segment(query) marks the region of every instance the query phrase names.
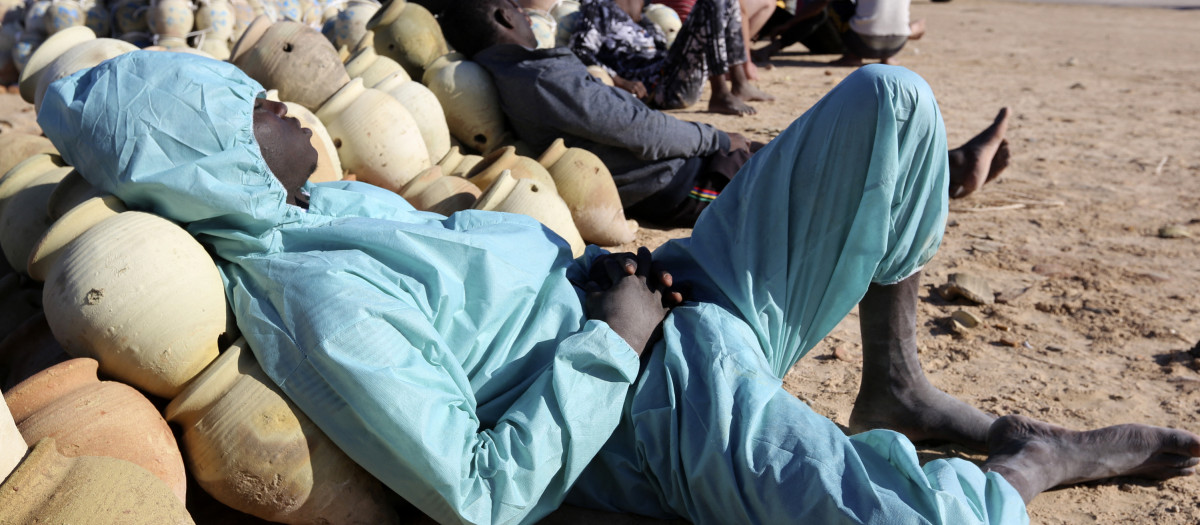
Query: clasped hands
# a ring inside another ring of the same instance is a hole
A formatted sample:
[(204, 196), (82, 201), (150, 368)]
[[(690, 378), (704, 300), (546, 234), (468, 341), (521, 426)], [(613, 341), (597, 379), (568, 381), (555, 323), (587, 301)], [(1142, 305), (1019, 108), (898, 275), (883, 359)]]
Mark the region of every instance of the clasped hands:
[(593, 261), (588, 273), (588, 281), (584, 287), (586, 294), (584, 306), (588, 318), (604, 321), (640, 355), (647, 351), (660, 336), (662, 323), (671, 308), (684, 302), (686, 286), (675, 283), (672, 275), (653, 262), (650, 251), (642, 246), (637, 253), (618, 253), (601, 255)]

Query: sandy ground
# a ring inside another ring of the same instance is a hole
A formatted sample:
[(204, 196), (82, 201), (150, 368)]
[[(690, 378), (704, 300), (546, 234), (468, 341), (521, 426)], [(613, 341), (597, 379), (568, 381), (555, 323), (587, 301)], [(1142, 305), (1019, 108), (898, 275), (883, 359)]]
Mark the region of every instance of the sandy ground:
[[(1002, 178), (970, 198), (952, 202), (947, 234), (939, 254), (926, 269), (920, 309), (922, 360), (932, 381), (946, 391), (995, 414), (1020, 413), (1080, 430), (1131, 421), (1200, 431), (1200, 300), (1200, 244), (1195, 237), (1162, 238), (1160, 230), (1171, 225), (1184, 234), (1200, 236), (1200, 65), (1184, 51), (1200, 49), (1200, 10), (1041, 4), (976, 0), (941, 3), (913, 0), (912, 17), (927, 19), (927, 36), (909, 44), (897, 59), (927, 79), (938, 97), (953, 148), (990, 123), (1001, 105), (1015, 112), (1008, 132), (1014, 158)], [(1124, 479), (1052, 491), (1037, 498), (1028, 508), (1035, 523), (1200, 523), (1200, 478), (1156, 484)], [(746, 119), (677, 111), (679, 117), (703, 121), (762, 140), (794, 119), (850, 71), (824, 65), (835, 57), (809, 55), (798, 45), (774, 60), (775, 69), (762, 72), (761, 86), (779, 98)], [(841, 425), (846, 425), (859, 382), (861, 349), (856, 315), (849, 317), (786, 376), (786, 388)], [(957, 271), (985, 277), (1002, 303), (986, 306), (944, 300), (932, 290)], [(948, 318), (959, 309), (983, 319), (979, 327), (956, 334)], [(951, 446), (923, 450), (927, 458), (959, 456), (980, 462), (983, 458)], [(689, 232), (643, 230), (640, 241), (652, 244)]]
[[(898, 59), (928, 79), (939, 99), (953, 147), (990, 123), (999, 107), (1010, 106), (1015, 114), (1008, 131), (1014, 160), (1002, 178), (971, 198), (952, 202), (949, 227), (941, 252), (926, 270), (920, 308), (922, 359), (932, 381), (948, 392), (996, 414), (1019, 413), (1080, 429), (1133, 421), (1200, 430), (1200, 347), (1200, 302), (1200, 134), (1195, 130), (1200, 111), (1200, 65), (1188, 51), (1200, 50), (1200, 10), (1034, 4), (972, 0), (937, 4), (914, 0), (912, 14), (927, 21), (928, 35), (906, 47)], [(1153, 484), (1124, 479), (1057, 490), (1038, 497), (1029, 508), (1037, 523), (1200, 523), (1200, 477)], [(676, 112), (679, 117), (703, 121), (762, 140), (771, 138), (850, 71), (824, 65), (835, 56), (810, 56), (798, 45), (774, 60), (774, 69), (762, 71), (761, 86), (780, 100), (759, 106), (759, 115), (744, 118), (716, 116), (694, 111)], [(841, 425), (846, 424), (859, 380), (857, 319), (852, 315), (787, 375), (786, 388)], [(932, 290), (955, 271), (986, 277), (1001, 302), (987, 306), (945, 301)], [(0, 96), (4, 125), (25, 128), (32, 114), (17, 111), (15, 95)], [(960, 308), (983, 319), (981, 326), (958, 333), (951, 329), (948, 317)], [(688, 230), (644, 230), (638, 242), (654, 246)], [(959, 456), (978, 461), (983, 457), (950, 447), (923, 450), (928, 458)], [(1158, 233), (1167, 225), (1192, 236), (1165, 238)], [(593, 517), (584, 521), (622, 523), (627, 517)], [(564, 513), (547, 520), (568, 523), (581, 516)]]

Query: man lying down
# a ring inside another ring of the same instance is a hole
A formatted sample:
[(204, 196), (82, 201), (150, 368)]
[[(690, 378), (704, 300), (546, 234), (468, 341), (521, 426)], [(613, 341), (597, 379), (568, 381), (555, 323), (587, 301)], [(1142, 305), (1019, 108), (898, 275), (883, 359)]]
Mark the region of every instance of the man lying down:
[[(1186, 431), (1131, 424), (1080, 433), (1018, 415), (994, 419), (929, 385), (916, 358), (915, 329), (919, 274), (939, 246), (947, 210), (947, 150), (941, 116), (928, 85), (910, 70), (872, 65), (853, 73), (748, 162), (723, 195), (702, 214), (691, 238), (673, 240), (651, 254), (607, 255), (594, 247), (574, 261), (565, 242), (528, 217), (471, 210), (445, 217), (417, 211), (394, 193), (356, 182), (304, 184), (316, 158), (303, 128), (279, 104), (262, 99), (262, 87), (229, 64), (181, 54), (137, 51), (54, 83), (45, 96), (39, 121), (57, 148), (91, 183), (122, 198), (129, 206), (179, 221), (216, 256), (239, 327), (267, 373), (346, 453), (411, 503), (440, 522), (521, 523), (537, 521), (562, 503), (705, 523), (865, 522), (1026, 523), (1025, 502), (1057, 485), (1122, 475), (1161, 479), (1192, 474), (1200, 452), (1200, 437)], [(780, 387), (783, 374), (857, 304), (861, 311), (865, 369), (849, 436)], [(982, 466), (954, 458), (919, 464), (908, 436), (876, 427), (899, 429), (914, 439), (946, 439), (989, 451)], [(674, 282), (692, 285), (689, 297), (679, 297)]]

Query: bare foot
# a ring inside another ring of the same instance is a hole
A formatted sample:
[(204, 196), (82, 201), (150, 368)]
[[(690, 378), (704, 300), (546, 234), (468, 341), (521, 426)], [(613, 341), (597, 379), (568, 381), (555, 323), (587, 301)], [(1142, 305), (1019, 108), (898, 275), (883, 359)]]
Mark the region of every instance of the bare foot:
[(919, 19), (910, 23), (910, 34), (908, 38), (910, 40), (919, 40), (925, 33), (926, 27), (924, 19)]
[(1130, 476), (1161, 480), (1194, 474), (1196, 465), (1200, 462), (1200, 437), (1187, 431), (1136, 424), (1117, 425), (1084, 432), (1070, 430), (1022, 416), (1006, 416), (996, 420), (989, 431), (988, 442), (990, 456), (983, 468), (998, 472), (1015, 487), (1027, 503), (1039, 493), (1052, 487), (1120, 476)]
[(838, 59), (829, 63), (830, 66), (837, 67), (861, 67), (864, 63), (861, 57), (847, 53)]
[(714, 113), (734, 115), (742, 116), (756, 114), (756, 109), (747, 104), (740, 98), (730, 93), (722, 95), (713, 94), (709, 104), (708, 111)]
[[(1009, 154), (1005, 136), (1009, 113), (1008, 108), (1002, 108), (991, 125), (965, 144), (949, 152), (950, 176), (949, 194), (952, 199), (966, 197), (980, 188), (984, 183), (993, 179), (1007, 166)], [(998, 155), (1002, 145), (1004, 151), (997, 170), (993, 168), (993, 162)]]
[(979, 450), (986, 450), (986, 439), (994, 418), (938, 389), (929, 382), (921, 368), (916, 339), (917, 302), (920, 272), (893, 285), (871, 285), (859, 304), (860, 324), (863, 346), (863, 371), (859, 390), (849, 422), (851, 431), (855, 433), (876, 428), (884, 428), (901, 432), (915, 442), (930, 441), (952, 442)]
[(916, 385), (906, 386), (898, 384), (882, 385), (878, 388), (868, 388), (865, 384), (860, 390), (849, 420), (849, 427), (852, 433), (881, 428), (899, 432), (915, 443), (937, 444), (946, 442), (958, 444), (979, 451), (987, 451), (988, 430), (992, 425), (995, 418), (936, 388), (922, 377)]
[(734, 85), (731, 91), (733, 95), (745, 101), (774, 101), (775, 97), (762, 91), (756, 87), (748, 83), (743, 83), (740, 85)]

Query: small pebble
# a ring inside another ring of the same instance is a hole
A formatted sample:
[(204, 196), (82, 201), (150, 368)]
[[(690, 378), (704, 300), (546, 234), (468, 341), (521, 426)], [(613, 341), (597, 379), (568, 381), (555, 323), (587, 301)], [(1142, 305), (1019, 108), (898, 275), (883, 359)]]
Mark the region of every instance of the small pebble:
[(1007, 337), (1002, 337), (999, 342), (1003, 345), (1011, 347), (1016, 347), (1021, 346), (1021, 342), (1015, 339)]
[(1078, 61), (1075, 57), (1072, 57), (1068, 58), (1065, 64), (1067, 66), (1073, 66), (1077, 65)]
[(967, 328), (975, 328), (980, 324), (981, 320), (972, 313), (962, 310), (954, 311), (951, 316), (952, 320)]
[(1159, 237), (1172, 239), (1177, 238), (1187, 238), (1191, 237), (1191, 233), (1186, 227), (1179, 225), (1170, 225), (1160, 228), (1158, 233)]
[(1077, 82), (1070, 86), (1070, 89), (1075, 90), (1083, 90), (1087, 88), (1081, 83)]
[(861, 356), (849, 350), (846, 345), (837, 345), (834, 350), (834, 355), (838, 360), (846, 362), (857, 362), (861, 361)]
[(993, 304), (995, 300), (995, 295), (985, 279), (969, 273), (953, 273), (948, 276), (948, 282), (938, 289), (939, 294), (946, 300), (952, 300), (958, 297), (962, 297), (978, 304)]

